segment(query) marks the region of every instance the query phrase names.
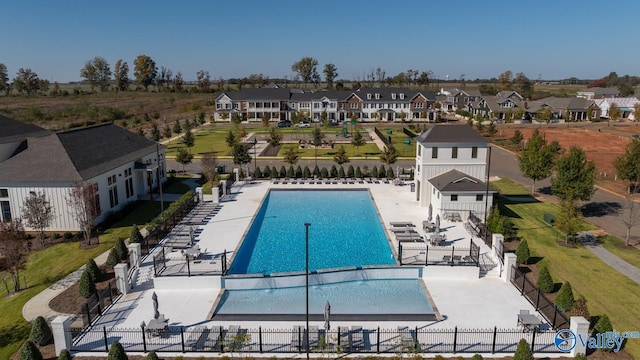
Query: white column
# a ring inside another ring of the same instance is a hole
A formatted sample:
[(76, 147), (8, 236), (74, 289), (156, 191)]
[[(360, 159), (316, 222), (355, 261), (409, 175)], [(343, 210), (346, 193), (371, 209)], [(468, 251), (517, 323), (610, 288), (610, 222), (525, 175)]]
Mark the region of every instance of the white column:
[(572, 316), (570, 319), (570, 329), (575, 336), (575, 344), (574, 348), (570, 352), (571, 356), (575, 357), (579, 354), (586, 354), (586, 348), (580, 339), (581, 336), (586, 341), (589, 335), (589, 321), (581, 316)]
[(140, 266), (141, 260), (141, 244), (139, 243), (132, 243), (127, 246), (127, 247), (129, 251), (130, 263), (133, 267), (136, 267)]
[(60, 354), (62, 350), (70, 350), (72, 342), (72, 336), (70, 330), (71, 322), (71, 318), (68, 316), (58, 316), (51, 321), (52, 332), (54, 340), (55, 351), (56, 357)]
[(493, 252), (497, 259), (501, 255), (497, 253), (496, 249), (502, 248), (504, 240), (504, 236), (501, 234), (492, 234), (492, 247)]
[(123, 294), (127, 294), (131, 288), (131, 284), (129, 283), (128, 274), (128, 267), (126, 263), (122, 263), (115, 265), (114, 270), (116, 282), (116, 285), (119, 291)]
[(504, 270), (502, 273), (501, 277), (503, 281), (508, 282), (510, 281), (513, 270), (514, 265), (515, 267), (516, 261), (516, 255), (513, 253), (505, 253), (504, 258)]

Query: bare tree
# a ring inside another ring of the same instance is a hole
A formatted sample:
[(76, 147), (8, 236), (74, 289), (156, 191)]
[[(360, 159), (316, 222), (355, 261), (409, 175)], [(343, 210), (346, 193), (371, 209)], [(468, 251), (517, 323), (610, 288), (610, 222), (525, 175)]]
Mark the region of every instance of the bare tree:
[(630, 246), (631, 229), (636, 225), (637, 225), (640, 220), (640, 204), (639, 204), (630, 197), (632, 196), (626, 196), (627, 202), (625, 212), (622, 219), (625, 226), (627, 230), (625, 240), (627, 246)]
[(50, 226), (54, 216), (53, 208), (47, 199), (44, 192), (39, 192), (37, 193), (32, 193), (24, 202), (24, 206), (22, 210), (23, 216), (27, 226), (36, 230), (39, 232), (40, 245), (45, 246), (45, 238), (44, 231)]
[(0, 222), (0, 254), (4, 257), (7, 268), (11, 275), (15, 292), (21, 289), (19, 274), (20, 270), (24, 269), (26, 264), (29, 247), (23, 227), (19, 220), (13, 220), (15, 221), (4, 222)]
[(217, 165), (218, 163), (216, 154), (213, 150), (204, 154), (201, 160), (201, 165), (203, 174), (210, 183), (213, 183), (217, 176)]
[(67, 203), (72, 213), (83, 232), (85, 241), (89, 244), (91, 243), (91, 236), (93, 223), (100, 214), (100, 209), (97, 184), (93, 183), (85, 183), (77, 180), (69, 191), (69, 196), (67, 199)]

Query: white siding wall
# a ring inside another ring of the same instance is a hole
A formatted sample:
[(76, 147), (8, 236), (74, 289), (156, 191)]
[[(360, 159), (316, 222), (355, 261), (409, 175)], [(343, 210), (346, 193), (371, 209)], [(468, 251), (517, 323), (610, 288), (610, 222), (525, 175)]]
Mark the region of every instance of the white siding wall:
[[(434, 213), (439, 213), (442, 218), (444, 212), (459, 212), (463, 220), (466, 220), (470, 211), (472, 211), (482, 219), (483, 219), (485, 210), (485, 202), (484, 193), (455, 193), (446, 192), (441, 194), (440, 197), (439, 207), (434, 206)], [(488, 206), (491, 207), (493, 203), (493, 197), (491, 193), (489, 193)], [(458, 194), (458, 201), (451, 201), (451, 194)], [(476, 194), (482, 194), (483, 198), (482, 201), (476, 201)]]

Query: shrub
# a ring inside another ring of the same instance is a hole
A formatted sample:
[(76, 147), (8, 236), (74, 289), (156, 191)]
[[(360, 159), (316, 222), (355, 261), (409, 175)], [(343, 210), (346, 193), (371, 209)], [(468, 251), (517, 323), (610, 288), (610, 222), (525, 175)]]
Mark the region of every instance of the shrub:
[(31, 340), (39, 346), (43, 346), (49, 344), (53, 341), (53, 337), (52, 332), (44, 317), (38, 316), (35, 320), (32, 325), (31, 332), (29, 338)]
[(325, 179), (329, 177), (329, 173), (326, 167), (323, 167), (321, 171), (321, 172), (320, 176)]
[(379, 169), (378, 170), (378, 178), (386, 178), (387, 175), (386, 170), (384, 165), (381, 165)]
[(258, 167), (257, 166), (254, 172), (254, 176), (256, 179), (264, 177), (263, 176), (263, 175), (260, 168)]
[(287, 176), (287, 170), (284, 165), (282, 165), (279, 172), (279, 178), (286, 178)]
[(158, 356), (157, 355), (154, 351), (150, 351), (145, 358), (145, 360), (159, 360)]
[(279, 178), (280, 176), (279, 177), (279, 173), (274, 165), (273, 167), (272, 165), (271, 170), (271, 177), (274, 178)]
[(518, 344), (516, 350), (514, 354), (513, 360), (534, 360), (534, 358), (530, 348), (530, 346), (526, 340), (525, 339), (521, 339)]
[(53, 233), (52, 236), (53, 239), (58, 239), (62, 236), (58, 233)]
[(128, 250), (125, 244), (123, 239), (118, 239), (115, 244), (113, 248), (115, 249), (120, 263), (121, 260), (126, 260), (126, 259), (128, 255)]
[(573, 295), (571, 286), (569, 282), (565, 282), (560, 289), (556, 298), (555, 303), (560, 311), (567, 311), (571, 309), (573, 305), (574, 301), (574, 297)]
[(94, 260), (90, 259), (87, 263), (85, 269), (85, 270), (89, 275), (91, 281), (95, 283), (101, 280), (101, 275), (102, 277), (101, 271)]
[(471, 360), (483, 360), (483, 356), (479, 354), (474, 354), (471, 358)]
[(27, 340), (20, 349), (19, 360), (43, 360), (42, 355), (37, 347), (33, 341)]
[(93, 295), (96, 291), (95, 283), (92, 281), (90, 276), (87, 270), (85, 270), (82, 274), (79, 284), (79, 294), (85, 298), (88, 298)]
[(141, 243), (143, 242), (143, 238), (141, 233), (139, 230), (137, 225), (133, 223), (130, 234), (129, 243)]
[(63, 233), (63, 236), (65, 240), (69, 240), (73, 238), (73, 234), (72, 233), (67, 231)]
[(361, 178), (363, 177), (361, 169), (359, 166), (357, 166), (355, 172), (355, 177), (357, 178)]
[(64, 349), (60, 352), (60, 353), (57, 359), (58, 360), (70, 360), (72, 359), (71, 355), (68, 350)]
[(106, 263), (108, 266), (112, 268), (120, 262), (120, 260), (118, 256), (118, 254), (115, 248), (111, 248)]
[(588, 320), (590, 320), (590, 314), (588, 310), (586, 298), (584, 296), (580, 295), (575, 301), (571, 312), (572, 316), (581, 316)]
[(354, 165), (349, 165), (348, 169), (347, 170), (347, 177), (352, 178), (354, 178), (355, 174), (355, 170), (353, 166)]
[(523, 239), (518, 246), (516, 252), (516, 263), (519, 264), (527, 264), (530, 257), (530, 251), (526, 239)]
[(303, 169), (303, 178), (307, 179), (312, 177), (310, 168), (309, 167), (305, 165), (305, 167)]
[[(603, 314), (604, 315), (600, 316), (594, 328), (597, 333), (602, 334), (613, 331), (613, 328), (611, 323), (607, 315)], [(601, 348), (600, 350), (607, 352), (609, 352), (613, 351), (613, 348)]]
[(128, 357), (125, 352), (122, 346), (118, 341), (114, 341), (111, 345), (107, 358), (107, 360), (128, 360)]
[(387, 178), (389, 178), (390, 179), (395, 177), (394, 171), (392, 167), (390, 165), (389, 168), (387, 172)]
[(546, 266), (543, 266), (539, 273), (538, 278), (536, 284), (540, 289), (541, 291), (545, 293), (549, 293), (553, 292), (554, 286), (554, 282), (548, 269)]
[(286, 173), (286, 177), (290, 178), (294, 178), (295, 176), (295, 171), (293, 167), (293, 165), (290, 165), (287, 170)]
[(338, 171), (336, 166), (334, 165), (333, 164), (330, 170), (330, 174), (329, 174), (331, 178), (336, 178), (338, 175)]
[(312, 174), (314, 177), (318, 177), (321, 176), (320, 170), (318, 166), (316, 165), (315, 164)]
[(338, 170), (338, 177), (341, 178), (345, 178), (345, 171), (343, 167), (344, 166), (340, 166)]
[(302, 169), (300, 165), (298, 165), (295, 170), (295, 178), (301, 178), (303, 174), (303, 173)]
[(588, 359), (586, 355), (579, 353), (581, 354), (577, 354), (574, 358), (574, 359), (579, 360), (586, 360)]
[(378, 178), (378, 170), (377, 166), (373, 166), (372, 171), (371, 169), (370, 177), (373, 178)]

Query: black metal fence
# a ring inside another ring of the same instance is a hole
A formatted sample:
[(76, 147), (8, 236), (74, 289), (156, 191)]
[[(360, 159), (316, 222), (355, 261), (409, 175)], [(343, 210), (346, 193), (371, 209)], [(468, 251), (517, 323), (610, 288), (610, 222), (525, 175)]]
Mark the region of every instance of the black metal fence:
[(376, 127), (374, 127), (374, 131), (376, 134), (387, 146), (391, 144), (390, 140), (388, 136), (389, 135), (385, 135)]
[(114, 281), (110, 281), (105, 289), (99, 290), (88, 298), (78, 311), (77, 317), (81, 322), (83, 329), (89, 326), (93, 320), (102, 314), (103, 310), (114, 302), (119, 294)]
[(72, 328), (71, 333), (75, 336), (71, 350), (86, 352), (107, 352), (111, 342), (118, 341), (127, 352), (207, 352), (230, 353), (302, 353), (308, 351), (315, 353), (337, 354), (348, 353), (455, 353), (514, 353), (519, 341), (524, 338), (530, 345), (533, 353), (559, 353), (554, 344), (555, 331), (531, 332), (524, 332), (518, 329), (464, 329), (460, 328), (448, 329), (440, 329), (399, 327), (395, 329), (363, 329), (359, 327), (339, 327), (328, 330), (311, 327), (308, 336), (303, 327), (296, 326), (291, 329), (244, 329), (233, 326), (226, 328), (218, 326), (209, 327), (196, 326), (191, 328), (177, 327), (169, 327), (161, 331), (151, 331), (143, 327), (134, 329), (95, 328), (81, 332)]
[(535, 308), (540, 314), (542, 314), (549, 323), (554, 329), (567, 329), (570, 325), (570, 321), (564, 313), (558, 309), (556, 305), (541, 292), (540, 289), (535, 286), (532, 281), (526, 278), (525, 274), (520, 271), (517, 267), (513, 266), (512, 270), (511, 283), (518, 289)]
[(175, 251), (169, 252), (164, 246), (158, 253), (153, 256), (153, 262), (154, 276), (188, 276), (186, 277), (201, 275), (225, 275), (228, 269), (229, 259), (229, 254), (226, 250), (222, 253), (216, 254), (203, 254), (207, 251), (205, 248), (202, 254), (195, 257), (190, 256), (182, 251)]
[(472, 243), (470, 247), (440, 246), (431, 246), (424, 243), (406, 242), (400, 242), (398, 245), (398, 256), (400, 265), (439, 265), (462, 266), (479, 266), (479, 247)]
[(142, 256), (145, 256), (150, 253), (153, 249), (169, 232), (175, 226), (201, 201), (194, 193), (191, 198), (187, 200), (170, 216), (156, 226), (143, 240), (141, 247)]

